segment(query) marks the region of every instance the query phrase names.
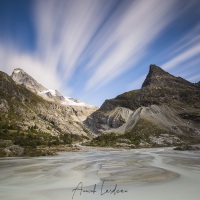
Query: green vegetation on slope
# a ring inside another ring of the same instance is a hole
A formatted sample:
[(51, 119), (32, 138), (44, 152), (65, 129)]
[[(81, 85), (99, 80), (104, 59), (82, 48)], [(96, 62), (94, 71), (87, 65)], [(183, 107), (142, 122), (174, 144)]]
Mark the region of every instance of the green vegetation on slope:
[(9, 140), (13, 141), (14, 144), (19, 145), (23, 147), (36, 147), (42, 145), (50, 146), (54, 145), (65, 144), (71, 144), (75, 142), (82, 141), (83, 138), (79, 136), (70, 134), (65, 134), (58, 136), (53, 136), (47, 133), (42, 132), (38, 132), (36, 128), (38, 128), (36, 126), (32, 127), (25, 131), (24, 130), (20, 130), (19, 127), (15, 127), (11, 125), (10, 125), (5, 124), (0, 127), (0, 138), (4, 140)]
[(159, 137), (161, 134), (174, 135), (172, 132), (162, 129), (148, 121), (141, 118), (131, 131), (126, 132), (124, 135), (116, 135), (116, 133), (104, 134), (97, 137), (92, 140), (88, 145), (94, 146), (107, 147), (119, 147), (122, 142), (127, 144), (127, 147), (132, 148), (149, 147), (164, 146), (168, 145), (156, 145), (151, 139), (150, 141), (150, 136)]

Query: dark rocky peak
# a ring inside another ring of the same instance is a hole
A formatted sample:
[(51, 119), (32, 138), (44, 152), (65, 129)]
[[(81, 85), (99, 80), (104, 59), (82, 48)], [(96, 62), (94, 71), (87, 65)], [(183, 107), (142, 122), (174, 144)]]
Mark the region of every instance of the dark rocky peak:
[(149, 71), (145, 80), (143, 83), (142, 87), (145, 87), (151, 85), (159, 84), (160, 82), (165, 80), (166, 79), (170, 78), (172, 75), (165, 71), (161, 68), (154, 64), (151, 64), (149, 70)]
[(24, 86), (28, 89), (35, 93), (41, 92), (48, 89), (45, 88), (45, 87), (40, 84), (33, 78), (23, 70), (19, 68), (15, 68), (11, 76), (12, 79), (19, 84)]
[(188, 81), (180, 77), (176, 77), (163, 70), (163, 69), (155, 65), (150, 65), (149, 73), (148, 73), (146, 78), (144, 82), (143, 83), (142, 88), (148, 87), (157, 88), (174, 88), (193, 87), (194, 85)]
[(151, 64), (149, 68), (149, 74), (151, 75), (158, 76), (167, 75), (165, 74), (170, 75), (169, 73), (165, 71), (161, 68), (158, 66), (154, 64)]

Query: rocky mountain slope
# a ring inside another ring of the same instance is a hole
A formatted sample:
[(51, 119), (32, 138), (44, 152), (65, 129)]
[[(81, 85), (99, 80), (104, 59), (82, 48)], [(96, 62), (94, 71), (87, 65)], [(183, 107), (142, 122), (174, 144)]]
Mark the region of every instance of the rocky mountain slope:
[(43, 86), (21, 69), (15, 69), (11, 77), (4, 72), (0, 72), (0, 148), (0, 156), (29, 156), (50, 155), (54, 155), (55, 150), (49, 150), (49, 147), (53, 145), (65, 145), (61, 149), (56, 147), (58, 150), (65, 149), (72, 150), (71, 143), (83, 140), (91, 136), (91, 135), (82, 122), (93, 112), (98, 108), (87, 104), (74, 99), (64, 98), (59, 92), (55, 91), (49, 90)]
[[(115, 135), (119, 135), (120, 140), (125, 138), (122, 135), (128, 136), (124, 139), (129, 139), (138, 136), (139, 142), (137, 140), (137, 146), (167, 145), (171, 144), (172, 145), (189, 141), (194, 142), (200, 141), (200, 88), (198, 84), (194, 84), (187, 81), (180, 77), (176, 77), (166, 72), (156, 65), (150, 65), (149, 72), (140, 90), (135, 90), (121, 94), (114, 99), (106, 100), (100, 108), (90, 116), (87, 119), (84, 123), (92, 131), (94, 135), (101, 135), (107, 133), (115, 133)], [(134, 145), (134, 140), (132, 142)]]
[[(62, 104), (56, 101), (48, 101), (44, 99), (36, 94), (38, 91), (42, 91), (44, 87), (35, 81), (33, 78), (26, 74), (26, 78), (21, 78), (13, 74), (11, 79), (5, 72), (0, 72), (0, 115), (1, 121), (0, 123), (1, 127), (5, 125), (11, 126), (17, 128), (21, 130), (26, 130), (30, 129), (34, 127), (39, 132), (43, 132), (48, 133), (52, 135), (67, 134), (81, 135), (88, 136), (81, 122), (89, 115), (97, 109), (94, 107), (62, 105)], [(16, 83), (12, 78), (16, 79), (20, 84)], [(22, 71), (18, 72), (21, 73)]]

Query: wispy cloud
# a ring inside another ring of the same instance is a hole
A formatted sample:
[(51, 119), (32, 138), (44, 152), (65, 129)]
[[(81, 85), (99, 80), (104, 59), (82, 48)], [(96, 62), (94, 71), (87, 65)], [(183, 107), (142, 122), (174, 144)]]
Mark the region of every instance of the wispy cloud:
[(174, 57), (174, 58), (163, 65), (162, 64), (162, 68), (166, 70), (170, 69), (174, 67), (178, 67), (181, 63), (185, 62), (190, 59), (197, 55), (200, 55), (200, 43), (198, 44), (197, 44), (189, 49), (188, 49)]
[(169, 61), (168, 61), (162, 65), (162, 68), (166, 70), (167, 70), (178, 67), (182, 64), (189, 61), (194, 62), (194, 61), (195, 60), (190, 60), (196, 56), (200, 55), (200, 34), (199, 36), (200, 30), (200, 26), (199, 24), (196, 26), (191, 30), (187, 33), (179, 40), (172, 46), (166, 51), (163, 53), (166, 54), (171, 57), (170, 58)]
[[(197, 24), (194, 28), (190, 30), (182, 37), (176, 42), (172, 45), (170, 47), (167, 52), (169, 56), (171, 55), (175, 55), (186, 49), (187, 49), (193, 46), (198, 43), (199, 43), (200, 39), (200, 24)], [(166, 52), (165, 53), (166, 55)]]
[[(176, 0), (162, 3), (158, 0), (144, 1), (123, 1), (116, 5), (116, 1), (96, 1), (90, 0), (78, 1), (79, 0), (62, 1), (58, 2), (51, 0), (47, 4), (43, 1), (38, 1), (35, 8), (36, 14), (35, 21), (38, 38), (38, 51), (45, 66), (51, 67), (55, 69), (58, 68), (62, 73), (62, 77), (63, 81), (69, 81), (76, 69), (78, 69), (80, 61), (85, 58), (89, 57), (89, 62), (85, 64), (85, 68), (84, 73), (89, 73), (90, 77), (86, 83), (85, 90), (93, 89), (97, 89), (103, 86), (124, 72), (138, 62), (146, 53), (149, 46), (153, 41), (171, 21), (174, 17), (172, 14)], [(113, 9), (111, 13), (111, 8)]]
[(8, 73), (9, 74), (11, 74), (14, 68), (22, 68), (28, 73), (32, 76), (40, 83), (44, 85), (45, 87), (59, 89), (62, 83), (61, 82), (59, 77), (56, 73), (54, 69), (50, 68), (47, 68), (41, 60), (36, 56), (32, 54), (28, 53), (22, 52), (15, 48), (11, 45), (5, 46), (7, 45), (2, 45), (4, 46), (0, 46), (0, 54), (1, 66), (2, 70)]
[[(20, 67), (36, 77), (42, 83), (47, 82), (43, 85), (47, 87), (54, 87), (58, 90), (61, 85), (61, 81), (65, 86), (65, 90), (67, 87), (67, 82), (69, 82), (75, 70), (77, 69), (79, 61), (81, 57), (93, 36), (105, 19), (115, 1), (97, 0), (98, 1), (88, 0), (79, 1), (81, 0), (62, 0), (58, 1), (54, 0), (44, 1), (38, 0), (34, 2), (32, 17), (33, 18), (36, 36), (36, 48), (33, 52), (29, 53), (22, 51), (11, 45), (7, 48), (7, 43), (13, 43), (10, 41), (5, 42), (5, 45), (1, 44), (2, 52), (7, 52), (0, 54), (4, 61), (0, 63), (5, 66), (8, 73), (16, 67)], [(72, 89), (68, 89), (69, 94)], [(45, 82), (44, 79), (44, 74), (45, 76)]]
[(76, 0), (60, 1), (50, 0), (47, 5), (45, 1), (37, 1), (35, 12), (35, 21), (38, 38), (38, 48), (40, 53), (43, 57), (45, 64), (59, 68), (62, 72), (63, 80), (69, 80), (75, 70), (78, 66), (78, 63), (84, 51), (89, 44), (92, 38), (105, 18), (111, 5), (112, 5), (112, 1), (108, 1), (108, 2), (104, 0), (100, 1), (86, 0), (82, 1)]
[[(46, 87), (58, 89), (65, 89), (61, 91), (68, 95), (78, 88), (70, 88), (70, 83), (81, 78), (81, 87), (80, 92), (85, 93), (85, 91), (93, 90), (93, 92), (101, 88), (118, 77), (126, 73), (136, 67), (139, 63), (148, 61), (152, 46), (155, 48), (154, 43), (161, 36), (164, 42), (165, 37), (162, 35), (167, 28), (184, 13), (188, 12), (188, 9), (195, 5), (196, 0), (192, 0), (192, 3), (185, 4), (186, 1), (178, 0), (163, 1), (157, 0), (62, 0), (33, 0), (32, 18), (35, 41), (34, 48), (28, 50), (19, 47), (11, 41), (0, 42), (0, 60), (1, 68), (10, 73), (13, 68), (17, 67), (21, 67), (33, 76)], [(172, 69), (184, 62), (187, 62), (194, 57), (199, 55), (200, 42), (199, 33), (200, 27), (198, 24), (195, 28), (189, 31), (178, 41), (170, 44), (165, 44), (165, 51), (157, 57), (156, 62), (162, 57), (166, 58), (162, 66), (165, 69)], [(131, 83), (132, 88), (139, 86), (145, 77), (143, 76)], [(181, 3), (182, 9), (178, 8)], [(143, 71), (138, 74), (143, 74)]]
[[(129, 68), (134, 66), (146, 53), (149, 46), (154, 40), (168, 24), (173, 18), (172, 11), (176, 1), (165, 2), (161, 2), (157, 0), (152, 0), (150, 1), (135, 1), (127, 6), (123, 5), (115, 12), (119, 13), (122, 12), (119, 19), (117, 24), (113, 28), (112, 24), (116, 24), (112, 20), (106, 25), (106, 29), (112, 29), (112, 33), (107, 36), (106, 43), (103, 43), (101, 47), (97, 46), (97, 49), (100, 49), (92, 60), (91, 62), (95, 69), (91, 77), (87, 82), (86, 89), (90, 89), (96, 87), (100, 87), (104, 85), (118, 76)], [(103, 63), (100, 58), (106, 53), (104, 52), (108, 53), (104, 58)], [(109, 49), (112, 45), (114, 48)], [(100, 61), (98, 64), (98, 59)], [(101, 35), (98, 37), (102, 37)]]

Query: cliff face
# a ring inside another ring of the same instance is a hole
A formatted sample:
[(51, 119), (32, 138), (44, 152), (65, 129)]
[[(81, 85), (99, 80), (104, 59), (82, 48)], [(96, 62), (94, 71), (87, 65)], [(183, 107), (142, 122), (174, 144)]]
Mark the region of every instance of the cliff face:
[(141, 119), (151, 123), (162, 130), (166, 130), (175, 135), (188, 136), (199, 139), (200, 133), (200, 88), (198, 84), (194, 84), (187, 81), (180, 77), (176, 77), (166, 72), (156, 65), (150, 65), (149, 72), (140, 90), (129, 91), (117, 96), (116, 98), (105, 101), (99, 110), (98, 110), (88, 117), (85, 123), (96, 135), (113, 132), (115, 133), (122, 134), (132, 131), (134, 135), (134, 128), (141, 120)]

